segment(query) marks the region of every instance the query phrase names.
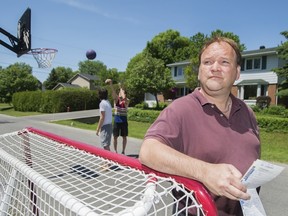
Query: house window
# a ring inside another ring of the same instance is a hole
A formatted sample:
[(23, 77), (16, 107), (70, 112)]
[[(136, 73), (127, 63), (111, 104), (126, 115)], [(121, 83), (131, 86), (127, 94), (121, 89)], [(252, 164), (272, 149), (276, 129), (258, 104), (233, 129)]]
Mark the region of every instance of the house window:
[(177, 66), (175, 66), (174, 69), (174, 77), (177, 77)]
[(258, 59), (254, 59), (254, 69), (260, 69), (260, 65), (261, 61), (259, 57)]
[(175, 96), (177, 97), (175, 98), (178, 98), (186, 95), (192, 92), (190, 89), (191, 88), (184, 87), (180, 87), (178, 88), (177, 88)]
[(183, 67), (174, 67), (174, 77), (184, 76), (183, 75)]
[(183, 76), (183, 68), (181, 67), (179, 68), (178, 69), (178, 76)]
[(257, 96), (257, 85), (248, 85), (244, 86), (244, 100), (255, 100)]
[(244, 71), (245, 67), (245, 58), (242, 58), (241, 65), (241, 71)]
[(267, 65), (267, 56), (262, 56), (262, 69), (266, 69)]
[(253, 64), (252, 59), (248, 59), (246, 62), (246, 70), (251, 70), (252, 68), (252, 62)]
[(246, 62), (246, 70), (259, 69), (261, 69), (261, 58), (255, 58), (253, 59), (247, 59)]
[(265, 85), (261, 85), (261, 96), (266, 96), (266, 94), (267, 86)]

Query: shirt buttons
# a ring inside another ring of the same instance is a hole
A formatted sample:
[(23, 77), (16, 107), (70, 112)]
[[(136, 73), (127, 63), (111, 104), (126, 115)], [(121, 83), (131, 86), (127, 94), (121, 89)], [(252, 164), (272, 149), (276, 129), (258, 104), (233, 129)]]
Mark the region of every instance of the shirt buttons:
[(214, 105), (211, 105), (211, 108), (214, 108)]
[(225, 115), (221, 114), (219, 115), (222, 117)]

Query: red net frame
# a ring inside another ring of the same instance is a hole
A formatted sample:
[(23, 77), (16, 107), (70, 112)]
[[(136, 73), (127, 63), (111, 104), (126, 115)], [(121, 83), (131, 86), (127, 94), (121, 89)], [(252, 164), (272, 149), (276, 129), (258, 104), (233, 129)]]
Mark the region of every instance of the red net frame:
[(146, 174), (153, 173), (161, 177), (171, 177), (177, 181), (185, 186), (188, 190), (195, 192), (195, 196), (198, 201), (202, 204), (202, 207), (207, 214), (205, 216), (213, 216), (217, 215), (217, 209), (215, 204), (211, 196), (203, 185), (199, 182), (179, 176), (172, 175), (156, 171), (140, 163), (138, 159), (128, 157), (120, 154), (116, 154), (113, 152), (108, 151), (80, 142), (63, 137), (45, 131), (30, 127), (31, 128), (27, 128), (29, 131), (59, 142), (72, 146), (80, 150), (84, 150), (85, 151), (102, 157), (116, 162), (124, 166), (129, 166), (139, 170), (143, 170)]
[[(109, 215), (118, 216), (171, 215), (176, 216), (180, 214), (185, 215), (210, 216), (217, 215), (217, 210), (211, 197), (202, 184), (192, 180), (155, 171), (141, 164), (138, 159), (133, 158), (107, 151), (100, 148), (76, 141), (34, 128), (27, 128), (22, 130), (6, 134), (0, 136), (0, 201), (0, 212), (15, 215), (47, 215), (96, 216)], [(178, 195), (174, 196), (175, 189)]]

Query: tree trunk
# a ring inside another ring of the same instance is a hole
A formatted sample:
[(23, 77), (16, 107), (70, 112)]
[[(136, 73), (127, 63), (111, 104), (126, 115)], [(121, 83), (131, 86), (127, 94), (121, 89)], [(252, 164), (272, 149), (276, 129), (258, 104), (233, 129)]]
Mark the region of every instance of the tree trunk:
[(156, 102), (156, 108), (160, 107), (159, 106), (159, 103), (157, 95), (157, 94), (158, 93), (154, 94)]

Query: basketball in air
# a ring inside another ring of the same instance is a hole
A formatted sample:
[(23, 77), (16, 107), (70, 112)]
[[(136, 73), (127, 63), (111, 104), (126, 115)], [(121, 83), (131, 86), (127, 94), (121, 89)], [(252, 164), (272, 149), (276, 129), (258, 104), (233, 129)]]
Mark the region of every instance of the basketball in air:
[(91, 49), (89, 50), (87, 50), (86, 55), (87, 59), (92, 60), (96, 58), (96, 54), (95, 50)]

